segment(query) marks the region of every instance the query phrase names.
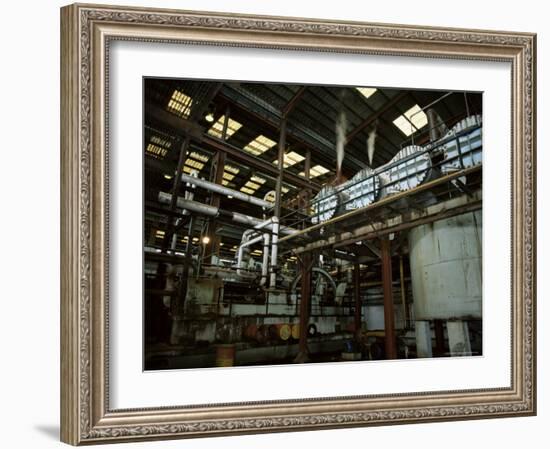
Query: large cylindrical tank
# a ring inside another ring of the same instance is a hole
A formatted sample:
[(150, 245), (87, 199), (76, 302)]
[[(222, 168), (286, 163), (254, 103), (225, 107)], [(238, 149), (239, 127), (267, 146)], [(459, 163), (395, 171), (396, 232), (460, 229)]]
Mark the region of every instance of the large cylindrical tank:
[(323, 223), (344, 211), (345, 205), (348, 201), (348, 195), (344, 190), (343, 185), (339, 186), (325, 185), (319, 192), (313, 200), (311, 204), (312, 205), (313, 213), (311, 220), (313, 224)]
[(417, 187), (430, 178), (432, 165), (429, 153), (422, 147), (414, 145), (410, 145), (398, 152), (390, 162), (381, 168), (379, 174), (382, 186), (381, 195), (383, 197), (413, 189)]
[(482, 211), (475, 211), (413, 228), (409, 233), (410, 261), (415, 316), (415, 320), (452, 319), (480, 319), (482, 314)]

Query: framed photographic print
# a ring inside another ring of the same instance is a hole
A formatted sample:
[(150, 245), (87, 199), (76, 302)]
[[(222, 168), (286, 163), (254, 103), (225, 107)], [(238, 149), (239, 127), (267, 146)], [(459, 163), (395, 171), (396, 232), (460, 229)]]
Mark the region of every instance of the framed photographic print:
[(535, 71), (536, 35), (526, 33), (442, 28), (73, 4), (61, 9), (62, 55), (62, 254), (61, 405), (62, 441), (72, 444), (98, 443), (530, 415), (536, 414), (535, 272)]

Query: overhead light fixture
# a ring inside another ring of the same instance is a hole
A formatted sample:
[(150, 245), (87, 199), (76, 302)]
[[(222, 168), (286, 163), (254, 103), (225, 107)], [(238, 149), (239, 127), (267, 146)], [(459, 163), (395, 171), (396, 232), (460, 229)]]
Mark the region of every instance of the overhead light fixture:
[(209, 236), (203, 236), (202, 241), (203, 244), (207, 245), (210, 241), (210, 240)]
[(173, 176), (168, 174), (165, 174), (164, 177), (165, 179), (170, 180), (171, 180)]
[(205, 120), (208, 122), (212, 123), (214, 120), (214, 116), (212, 112), (210, 112), (205, 116)]

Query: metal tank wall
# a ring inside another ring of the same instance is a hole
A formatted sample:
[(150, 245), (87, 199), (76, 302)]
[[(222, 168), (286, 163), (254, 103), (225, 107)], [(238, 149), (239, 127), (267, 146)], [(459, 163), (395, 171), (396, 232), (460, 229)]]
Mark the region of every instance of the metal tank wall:
[(416, 321), (437, 319), (448, 320), (457, 320), (480, 319), (482, 314), (482, 211), (476, 211), (413, 228), (409, 233), (410, 262), (415, 316)]

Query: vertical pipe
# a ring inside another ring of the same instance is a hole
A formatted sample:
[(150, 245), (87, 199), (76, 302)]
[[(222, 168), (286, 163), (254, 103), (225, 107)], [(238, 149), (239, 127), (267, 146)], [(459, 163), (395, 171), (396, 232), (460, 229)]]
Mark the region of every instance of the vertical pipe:
[(192, 248), (192, 244), (194, 221), (195, 221), (193, 216), (191, 216), (189, 221), (187, 238), (183, 268), (178, 294), (176, 298), (176, 301), (174, 313), (177, 316), (182, 316), (183, 314), (185, 298), (186, 298), (188, 284), (189, 270), (191, 264)]
[(311, 291), (311, 253), (304, 253), (300, 262), (302, 274), (301, 281), (301, 295), (299, 321), (299, 347), (298, 354), (295, 360), (298, 363), (302, 363), (308, 360), (307, 340), (308, 334), (309, 314), (309, 310)]
[(272, 233), (271, 250), (271, 263), (270, 284), (270, 288), (276, 288), (277, 262), (278, 245), (279, 223), (277, 217), (273, 217)]
[(386, 359), (393, 359), (397, 358), (397, 353), (394, 323), (394, 310), (392, 284), (391, 243), (388, 238), (381, 238), (382, 275), (384, 306), (385, 340), (385, 345)]
[(263, 245), (262, 271), (261, 286), (265, 286), (267, 282), (269, 259), (270, 233), (264, 233), (263, 236), (264, 240)]
[(361, 308), (362, 304), (360, 294), (360, 264), (355, 262), (354, 267), (354, 288), (355, 310), (354, 318), (355, 336), (356, 340), (360, 343), (362, 331), (361, 326)]
[(408, 328), (407, 313), (406, 296), (404, 276), (404, 270), (403, 257), (401, 254), (399, 257), (400, 280), (401, 301), (402, 305), (402, 315), (404, 324), (404, 328)]
[(307, 148), (306, 152), (304, 166), (304, 176), (306, 180), (310, 180), (311, 159), (311, 150)]

